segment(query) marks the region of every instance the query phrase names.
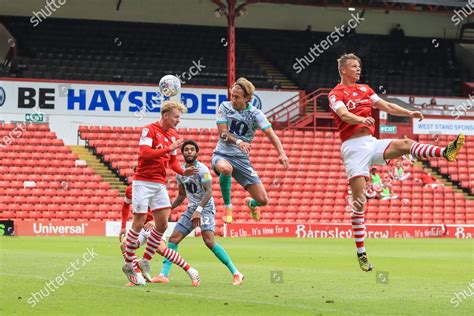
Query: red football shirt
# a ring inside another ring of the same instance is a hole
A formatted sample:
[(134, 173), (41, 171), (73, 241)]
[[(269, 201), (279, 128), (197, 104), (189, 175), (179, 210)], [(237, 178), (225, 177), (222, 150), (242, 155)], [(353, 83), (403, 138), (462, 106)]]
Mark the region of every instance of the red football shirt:
[(353, 114), (363, 117), (368, 117), (372, 115), (372, 105), (381, 99), (368, 85), (362, 84), (356, 84), (353, 86), (347, 86), (339, 83), (335, 88), (332, 89), (328, 96), (330, 107), (332, 108), (342, 143), (349, 138), (362, 128), (368, 128), (373, 136), (375, 130), (375, 126), (368, 127), (363, 124), (359, 124), (355, 125), (344, 122), (335, 112), (341, 107), (344, 106)]
[[(177, 150), (172, 151), (174, 152), (169, 151), (158, 157), (147, 159), (139, 155), (137, 168), (134, 176), (134, 180), (146, 181), (166, 184), (166, 170), (169, 164), (171, 156), (177, 156)], [(159, 122), (155, 122), (144, 127), (142, 133), (139, 144), (141, 146), (148, 146), (154, 149), (158, 149), (169, 148), (173, 142), (180, 138), (175, 129), (172, 128), (165, 132), (162, 128)]]

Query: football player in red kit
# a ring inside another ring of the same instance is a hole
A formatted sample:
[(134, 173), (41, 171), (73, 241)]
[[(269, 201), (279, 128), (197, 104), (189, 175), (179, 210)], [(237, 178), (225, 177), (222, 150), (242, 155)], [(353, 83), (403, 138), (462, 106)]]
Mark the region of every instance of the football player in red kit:
[[(197, 168), (193, 166), (182, 169), (177, 159), (177, 151), (181, 146), (183, 142), (179, 137), (176, 131), (176, 127), (180, 121), (181, 114), (186, 112), (185, 106), (179, 102), (170, 100), (163, 103), (161, 110), (161, 116), (160, 121), (148, 125), (143, 128), (139, 144), (139, 155), (137, 167), (132, 184), (132, 204), (133, 220), (131, 229), (127, 232), (125, 243), (125, 263), (122, 269), (129, 281), (137, 285), (145, 285), (146, 280), (151, 282), (150, 261), (158, 249), (164, 233), (167, 227), (171, 204), (166, 187), (166, 169), (170, 168), (178, 174), (186, 176), (192, 175), (198, 172)], [(143, 258), (137, 262), (142, 274), (137, 274), (133, 267), (133, 263), (136, 258), (135, 252), (138, 247), (139, 234), (145, 224), (148, 208), (152, 210), (154, 221), (154, 227), (150, 232), (146, 245), (146, 249)], [(191, 278), (193, 286), (199, 286), (200, 280), (197, 270), (189, 266), (187, 262), (174, 250), (166, 248), (162, 255), (185, 270)]]
[(330, 106), (333, 112), (342, 143), (341, 148), (341, 154), (352, 193), (352, 208), (351, 219), (357, 250), (357, 256), (360, 267), (363, 271), (369, 271), (373, 268), (368, 260), (364, 244), (365, 231), (364, 220), (364, 210), (366, 202), (365, 193), (366, 186), (372, 165), (384, 165), (390, 160), (409, 154), (419, 159), (432, 158), (444, 158), (450, 161), (456, 161), (458, 154), (464, 143), (464, 135), (460, 134), (445, 148), (427, 144), (421, 144), (409, 139), (383, 139), (379, 140), (372, 136), (375, 131), (375, 120), (372, 116), (372, 108), (377, 108), (392, 115), (403, 116), (423, 120), (422, 112), (408, 110), (382, 99), (367, 85), (358, 83), (361, 72), (361, 59), (353, 54), (345, 54), (338, 59), (338, 68), (341, 79), (341, 83), (336, 86), (328, 95)]

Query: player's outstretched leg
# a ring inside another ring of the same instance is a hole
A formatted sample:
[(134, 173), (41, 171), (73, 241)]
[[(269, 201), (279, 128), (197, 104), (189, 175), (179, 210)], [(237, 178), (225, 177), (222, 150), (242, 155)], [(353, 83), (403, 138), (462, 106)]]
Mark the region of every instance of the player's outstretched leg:
[(202, 234), (203, 239), (206, 245), (214, 254), (229, 270), (233, 276), (233, 285), (240, 285), (244, 279), (244, 275), (237, 270), (232, 261), (230, 257), (224, 248), (219, 244), (215, 243), (214, 232), (212, 231), (203, 231)]
[(418, 159), (435, 158), (439, 158), (443, 157), (450, 161), (456, 161), (459, 153), (463, 146), (465, 141), (465, 138), (463, 134), (459, 134), (449, 145), (443, 148), (438, 146), (427, 144), (422, 144), (409, 139), (395, 140), (388, 146), (384, 159), (393, 159), (409, 153), (414, 157)]
[(247, 197), (244, 201), (245, 205), (250, 209), (250, 214), (252, 219), (259, 221), (261, 213), (260, 212), (260, 206), (265, 206), (268, 202), (268, 197), (265, 189), (262, 183), (257, 184), (251, 184), (246, 186), (246, 190), (250, 193), (251, 197)]
[[(153, 215), (155, 219), (155, 226), (151, 231), (147, 241), (146, 249), (143, 258), (139, 260), (138, 265), (143, 274), (144, 277), (147, 281), (152, 282), (150, 263), (160, 244), (164, 233), (167, 227), (167, 221), (170, 209), (165, 209), (158, 211), (154, 211)], [(189, 266), (189, 265), (177, 252), (170, 248), (166, 248), (161, 255), (185, 270), (191, 279), (193, 286), (200, 286), (200, 278), (197, 270)]]
[(230, 163), (223, 159), (219, 159), (214, 167), (216, 172), (219, 174), (219, 183), (224, 204), (225, 212), (223, 219), (224, 222), (229, 224), (233, 222), (232, 214), (233, 210), (231, 200), (231, 193), (232, 175), (233, 169)]
[(352, 192), (352, 199), (353, 197), (352, 206), (351, 219), (353, 232), (355, 240), (357, 251), (357, 257), (361, 270), (367, 272), (372, 270), (373, 266), (369, 263), (365, 247), (365, 229), (366, 229), (364, 224), (365, 220), (364, 215), (365, 215), (364, 211), (366, 202), (367, 201), (365, 196), (366, 180), (364, 177), (357, 177), (350, 180), (350, 184)]
[[(157, 276), (152, 279), (152, 283), (169, 283), (169, 273), (172, 266), (172, 262), (170, 261), (165, 257), (164, 256), (163, 263), (163, 264), (161, 272)], [(169, 240), (167, 246), (167, 248), (171, 249), (177, 252), (178, 250), (178, 243), (174, 242), (171, 241), (173, 236), (174, 235), (172, 235)]]

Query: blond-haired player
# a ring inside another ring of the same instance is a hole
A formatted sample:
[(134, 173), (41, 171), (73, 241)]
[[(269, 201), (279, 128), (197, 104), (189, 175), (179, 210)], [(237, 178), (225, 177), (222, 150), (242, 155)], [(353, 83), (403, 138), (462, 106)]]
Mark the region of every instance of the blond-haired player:
[(444, 149), (433, 145), (418, 143), (410, 139), (385, 139), (379, 140), (372, 136), (375, 131), (375, 120), (372, 116), (372, 108), (376, 108), (393, 115), (409, 117), (422, 120), (424, 115), (420, 112), (408, 110), (382, 99), (367, 85), (356, 83), (360, 79), (361, 69), (361, 59), (353, 54), (344, 54), (338, 60), (338, 69), (342, 81), (329, 94), (328, 98), (335, 118), (342, 143), (341, 148), (342, 158), (351, 189), (353, 201), (351, 219), (357, 250), (357, 257), (361, 269), (366, 272), (372, 270), (372, 266), (368, 260), (364, 244), (365, 231), (364, 220), (364, 210), (366, 202), (365, 191), (371, 165), (382, 165), (387, 164), (388, 160), (397, 158), (409, 153), (417, 159), (443, 157), (450, 161), (455, 161), (464, 143), (464, 135), (460, 134)]
[[(132, 184), (132, 204), (133, 220), (131, 229), (127, 232), (125, 244), (125, 263), (122, 269), (129, 281), (137, 285), (145, 285), (146, 281), (151, 282), (150, 267), (150, 261), (158, 249), (163, 235), (167, 227), (171, 205), (166, 186), (166, 171), (168, 167), (178, 174), (187, 176), (195, 174), (199, 171), (193, 166), (182, 169), (177, 159), (177, 151), (183, 143), (176, 131), (176, 127), (179, 123), (181, 114), (186, 112), (186, 108), (182, 103), (174, 101), (165, 101), (161, 109), (161, 116), (160, 121), (144, 126), (139, 143), (139, 154), (138, 163)], [(154, 222), (154, 227), (150, 232), (146, 245), (146, 249), (143, 257), (138, 264), (142, 274), (136, 272), (133, 268), (133, 261), (137, 259), (135, 253), (138, 246), (138, 238), (146, 219), (148, 208), (152, 211)], [(199, 286), (200, 280), (197, 270), (191, 268), (181, 256), (174, 250), (166, 248), (162, 255), (169, 260), (183, 268), (191, 278), (193, 286)]]

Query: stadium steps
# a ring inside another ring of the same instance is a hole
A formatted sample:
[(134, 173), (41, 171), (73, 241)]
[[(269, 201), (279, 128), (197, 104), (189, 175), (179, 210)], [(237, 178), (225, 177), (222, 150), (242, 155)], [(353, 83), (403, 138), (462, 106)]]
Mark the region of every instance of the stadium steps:
[[(447, 177), (440, 174), (439, 174), (437, 169), (429, 166), (428, 163), (423, 162), (415, 162), (414, 165), (418, 165), (422, 168), (423, 166), (426, 167), (437, 180), (444, 185), (447, 186), (451, 187), (455, 193), (460, 193), (464, 194), (466, 198), (470, 197), (472, 197), (468, 194), (461, 188), (457, 185), (450, 181)], [(474, 197), (471, 198), (474, 199)]]
[(78, 145), (76, 146), (70, 146), (72, 152), (78, 154), (79, 158), (86, 161), (88, 166), (92, 168), (96, 174), (100, 175), (106, 181), (110, 183), (112, 189), (117, 189), (123, 196), (127, 186), (120, 181), (115, 174), (104, 165), (90, 150), (83, 146)]
[(263, 69), (274, 82), (278, 83), (279, 87), (285, 89), (298, 89), (298, 87), (287, 77), (281, 72), (272, 64), (262, 57), (259, 52), (250, 45), (246, 43), (238, 43), (239, 50), (246, 55), (250, 59), (254, 61), (259, 67)]

